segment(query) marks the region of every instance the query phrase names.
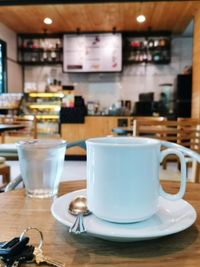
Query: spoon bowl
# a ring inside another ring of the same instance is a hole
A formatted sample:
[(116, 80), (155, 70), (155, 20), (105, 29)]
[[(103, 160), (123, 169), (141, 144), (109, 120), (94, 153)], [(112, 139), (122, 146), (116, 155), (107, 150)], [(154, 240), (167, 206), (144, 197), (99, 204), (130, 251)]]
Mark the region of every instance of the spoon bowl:
[(68, 209), (69, 213), (73, 215), (77, 216), (77, 217), (73, 225), (70, 227), (69, 232), (75, 233), (76, 234), (80, 234), (86, 232), (86, 231), (83, 220), (83, 216), (86, 216), (90, 214), (91, 212), (88, 210), (87, 205), (87, 201), (86, 197), (82, 196), (79, 196), (75, 198), (70, 202)]
[(91, 212), (88, 210), (87, 205), (87, 201), (86, 197), (82, 196), (79, 196), (75, 198), (70, 202), (68, 210), (72, 215), (77, 215), (81, 213), (85, 216), (86, 215), (90, 214)]

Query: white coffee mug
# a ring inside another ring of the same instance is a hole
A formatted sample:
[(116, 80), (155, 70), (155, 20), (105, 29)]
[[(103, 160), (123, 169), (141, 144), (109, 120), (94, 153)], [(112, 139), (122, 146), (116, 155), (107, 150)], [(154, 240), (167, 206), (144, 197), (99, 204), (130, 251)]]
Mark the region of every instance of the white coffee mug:
[[(184, 196), (186, 184), (186, 164), (183, 153), (177, 149), (169, 148), (161, 151), (161, 141), (149, 138), (135, 137), (104, 137), (89, 139), (86, 141), (87, 149), (87, 201), (89, 210), (99, 218), (113, 222), (124, 223), (136, 222), (144, 220), (156, 213), (158, 207), (159, 195), (170, 200), (178, 200)], [(181, 163), (181, 183), (179, 192), (173, 195), (165, 192), (159, 182), (159, 173), (160, 163), (168, 154), (174, 154), (178, 156)], [(163, 145), (167, 146), (167, 142)]]

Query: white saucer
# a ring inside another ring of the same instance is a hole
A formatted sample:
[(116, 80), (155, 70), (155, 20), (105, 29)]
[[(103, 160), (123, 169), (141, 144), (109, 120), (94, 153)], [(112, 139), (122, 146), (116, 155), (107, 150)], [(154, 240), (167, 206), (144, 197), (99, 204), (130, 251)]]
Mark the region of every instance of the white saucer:
[[(169, 201), (165, 199), (160, 197), (159, 202), (159, 207), (157, 213), (147, 220), (141, 222), (124, 224), (107, 222), (98, 218), (92, 214), (88, 216), (84, 217), (84, 222), (87, 230), (87, 234), (108, 240), (124, 242), (131, 241), (135, 241), (151, 239), (157, 238), (168, 235), (176, 233), (184, 230), (191, 226), (195, 222), (196, 218), (196, 211), (189, 203), (182, 199), (175, 201)], [(86, 195), (86, 189), (83, 189), (69, 193), (58, 198), (53, 202), (51, 209), (52, 214), (57, 220), (68, 227), (72, 225), (75, 219), (73, 215), (69, 214), (67, 210), (70, 202), (73, 198), (79, 195)]]

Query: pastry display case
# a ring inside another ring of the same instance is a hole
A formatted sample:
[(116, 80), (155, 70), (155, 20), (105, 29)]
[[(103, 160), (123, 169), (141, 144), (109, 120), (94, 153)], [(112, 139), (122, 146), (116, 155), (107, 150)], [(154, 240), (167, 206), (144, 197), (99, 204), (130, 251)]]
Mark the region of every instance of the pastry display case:
[(64, 95), (62, 92), (50, 93), (45, 93), (33, 92), (31, 93), (25, 93), (22, 101), (21, 108), (21, 112), (25, 115), (35, 115), (37, 120), (37, 126), (38, 136), (47, 135), (59, 135), (59, 117), (61, 106), (62, 99)]

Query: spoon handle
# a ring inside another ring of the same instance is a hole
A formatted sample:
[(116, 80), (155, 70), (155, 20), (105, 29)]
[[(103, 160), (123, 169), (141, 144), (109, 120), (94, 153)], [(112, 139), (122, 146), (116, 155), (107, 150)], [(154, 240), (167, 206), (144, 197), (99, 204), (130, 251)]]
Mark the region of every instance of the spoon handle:
[(86, 231), (83, 220), (83, 214), (81, 213), (80, 212), (77, 216), (75, 221), (73, 225), (70, 227), (69, 232), (71, 233), (80, 234), (86, 232)]

